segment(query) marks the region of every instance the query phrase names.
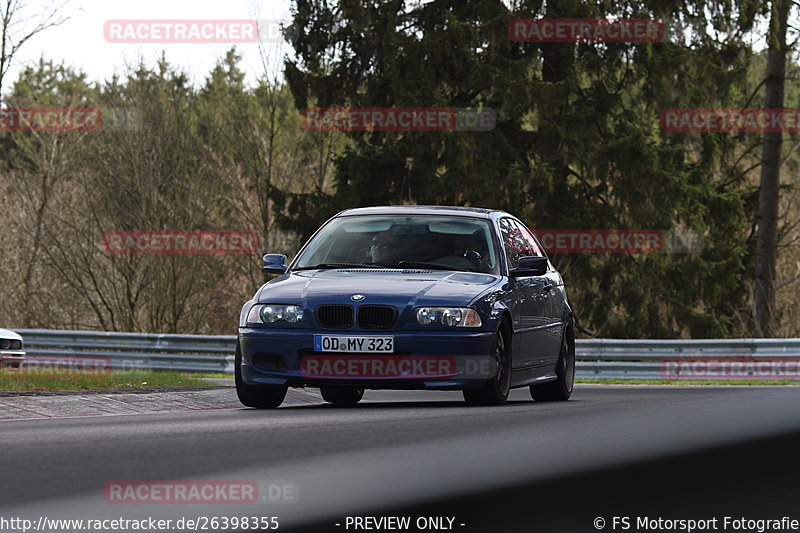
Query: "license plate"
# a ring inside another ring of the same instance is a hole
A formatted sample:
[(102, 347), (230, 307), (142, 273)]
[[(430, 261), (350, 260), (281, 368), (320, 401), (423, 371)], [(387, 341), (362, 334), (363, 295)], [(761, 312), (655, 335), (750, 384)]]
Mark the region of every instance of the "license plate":
[(314, 352), (340, 352), (363, 353), (393, 353), (394, 349), (394, 340), (392, 336), (359, 336), (327, 335), (314, 335)]

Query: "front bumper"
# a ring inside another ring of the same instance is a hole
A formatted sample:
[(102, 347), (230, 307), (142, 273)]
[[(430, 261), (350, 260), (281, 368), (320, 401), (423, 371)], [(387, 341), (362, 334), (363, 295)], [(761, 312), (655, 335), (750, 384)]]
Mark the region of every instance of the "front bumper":
[[(439, 390), (462, 389), (481, 386), (495, 373), (495, 362), (491, 355), (494, 341), (494, 332), (466, 331), (398, 331), (386, 333), (357, 331), (319, 331), (308, 329), (245, 328), (239, 328), (239, 344), (242, 356), (241, 375), (245, 383), (256, 385), (285, 385), (293, 387), (347, 385), (370, 389), (424, 389)], [(394, 336), (394, 354), (334, 353), (314, 352), (314, 334), (344, 335)], [(330, 373), (310, 372), (310, 361), (330, 359), (341, 364), (327, 367), (343, 370)], [(368, 362), (378, 363), (381, 372), (363, 371)], [(414, 368), (436, 368), (436, 372), (415, 373)], [(356, 372), (349, 371), (363, 363)]]
[(8, 368), (13, 369), (19, 369), (26, 356), (25, 351), (8, 351), (4, 350), (0, 352), (0, 370)]

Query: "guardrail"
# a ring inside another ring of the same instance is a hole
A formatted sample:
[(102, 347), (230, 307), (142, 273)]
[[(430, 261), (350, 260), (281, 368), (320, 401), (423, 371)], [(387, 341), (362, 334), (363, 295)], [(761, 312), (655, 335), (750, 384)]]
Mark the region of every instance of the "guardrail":
[(233, 374), (236, 336), (213, 336), (191, 335), (52, 330), (30, 330), (20, 329), (15, 331), (23, 337), (24, 349), (29, 356), (56, 357), (109, 358), (112, 369), (128, 369), (170, 370), (188, 372), (224, 373)]
[[(208, 372), (233, 373), (235, 336), (216, 336), (47, 330), (24, 330), (15, 330), (24, 337), (25, 351), (31, 356), (109, 358), (113, 369), (130, 369), (134, 368), (191, 372)], [(795, 368), (800, 360), (800, 339), (736, 339), (660, 340), (578, 339), (576, 343), (576, 378), (656, 379), (665, 378), (665, 365), (702, 360), (768, 362), (794, 361)], [(798, 379), (796, 374), (786, 379)]]
[[(800, 339), (708, 339), (674, 340), (596, 339), (580, 339), (576, 341), (576, 378), (655, 379), (675, 378), (708, 380), (721, 379), (798, 379), (798, 362), (800, 358)], [(711, 365), (711, 360), (739, 365), (734, 368), (723, 369), (721, 365)], [(775, 363), (788, 363), (794, 367), (781, 367)]]

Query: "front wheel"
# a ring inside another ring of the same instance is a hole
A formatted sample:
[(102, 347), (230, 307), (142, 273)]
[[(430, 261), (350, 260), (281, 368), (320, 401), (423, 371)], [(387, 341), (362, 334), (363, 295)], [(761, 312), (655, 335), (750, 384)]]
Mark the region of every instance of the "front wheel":
[(321, 387), (320, 391), (323, 399), (327, 402), (339, 406), (355, 406), (362, 398), (365, 390), (351, 387)]
[(241, 373), (241, 366), (242, 358), (238, 341), (235, 356), (235, 382), (238, 399), (244, 406), (262, 409), (278, 408), (284, 400), (287, 392), (287, 386), (263, 385), (251, 385), (244, 382)]
[(530, 386), (530, 392), (533, 399), (537, 401), (556, 401), (569, 399), (573, 389), (575, 369), (575, 344), (572, 323), (569, 323), (566, 328), (562, 339), (561, 348), (557, 365), (557, 380), (540, 385)]
[(505, 327), (501, 326), (495, 336), (495, 341), (491, 355), (495, 366), (495, 376), (486, 383), (483, 387), (475, 389), (465, 389), (463, 393), (466, 403), (470, 405), (499, 405), (505, 403), (508, 397), (511, 380), (511, 352)]

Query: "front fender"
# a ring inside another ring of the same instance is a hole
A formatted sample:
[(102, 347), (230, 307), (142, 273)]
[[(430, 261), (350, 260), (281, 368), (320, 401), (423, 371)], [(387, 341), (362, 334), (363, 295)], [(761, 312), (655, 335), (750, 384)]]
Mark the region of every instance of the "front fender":
[(511, 310), (507, 304), (504, 291), (501, 286), (485, 292), (470, 303), (470, 307), (475, 308), (483, 317), (487, 318), (481, 329), (485, 331), (496, 331), (504, 315), (508, 313), (509, 319), (514, 319), (511, 315)]
[(239, 327), (246, 327), (246, 319), (251, 307), (255, 301), (255, 299), (253, 299), (246, 301), (240, 312), (239, 323)]
[(567, 325), (571, 324), (574, 316), (573, 311), (569, 303), (565, 298), (562, 304), (562, 312), (561, 319), (564, 326), (562, 330), (562, 336), (565, 334)]

